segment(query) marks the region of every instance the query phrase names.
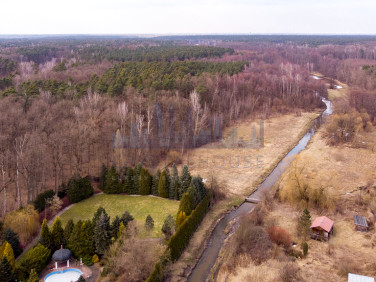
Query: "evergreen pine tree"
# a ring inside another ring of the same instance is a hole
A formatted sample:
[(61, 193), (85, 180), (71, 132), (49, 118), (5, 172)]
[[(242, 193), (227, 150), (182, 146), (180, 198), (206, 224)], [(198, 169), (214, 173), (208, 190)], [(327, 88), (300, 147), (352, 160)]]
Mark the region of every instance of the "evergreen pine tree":
[(154, 221), (153, 219), (149, 214), (146, 218), (145, 222), (145, 226), (146, 230), (151, 231), (154, 227)]
[(111, 166), (110, 170), (107, 172), (106, 177), (106, 183), (105, 187), (104, 192), (108, 194), (117, 194), (122, 192), (123, 190), (122, 186), (119, 179), (119, 176), (114, 166)]
[(60, 246), (65, 244), (64, 233), (64, 231), (62, 227), (61, 221), (59, 217), (56, 217), (56, 218), (53, 224), (51, 236), (52, 236), (53, 246), (54, 250), (56, 250), (60, 248)]
[(80, 257), (90, 256), (90, 257), (94, 254), (95, 250), (94, 240), (93, 237), (94, 237), (93, 226), (90, 220), (84, 222), (81, 226), (80, 235), (80, 239), (79, 243), (80, 247)]
[[(122, 223), (121, 219), (117, 216), (116, 216), (111, 225), (111, 235), (110, 233), (111, 237), (112, 237), (116, 239), (117, 237), (117, 236), (119, 229), (120, 224)], [(123, 225), (124, 227), (124, 224)]]
[(15, 267), (15, 258), (13, 250), (10, 244), (6, 241), (3, 243), (5, 247), (2, 256), (6, 258), (9, 263), (10, 266), (13, 271)]
[(187, 191), (186, 193), (188, 193), (190, 200), (191, 206), (191, 210), (195, 209), (195, 208), (200, 201), (199, 196), (199, 195), (196, 189), (195, 189), (190, 186)]
[(151, 176), (149, 172), (146, 168), (142, 167), (141, 169), (139, 181), (139, 194), (142, 195), (149, 195), (151, 191)]
[(69, 237), (68, 244), (68, 246), (71, 251), (76, 258), (80, 258), (81, 251), (80, 250), (81, 231), (82, 221), (78, 221), (74, 226), (72, 231)]
[(182, 196), (187, 191), (190, 185), (191, 180), (191, 176), (189, 172), (188, 167), (187, 165), (184, 165), (181, 176), (180, 181), (179, 198), (180, 200)]
[(108, 218), (108, 215), (106, 211), (103, 207), (100, 206), (94, 214), (92, 221), (92, 222), (94, 226), (96, 225), (96, 221), (98, 220), (102, 213), (105, 213)]
[(159, 196), (164, 198), (168, 198), (169, 194), (168, 191), (167, 174), (165, 170), (161, 173), (161, 175), (159, 180), (158, 189), (158, 194)]
[(74, 228), (74, 223), (72, 219), (70, 219), (66, 224), (65, 228), (64, 229), (64, 233), (65, 243), (67, 244), (69, 241), (70, 235), (71, 235)]
[(152, 193), (154, 196), (158, 196), (158, 186), (161, 173), (159, 169), (158, 169), (154, 176), (153, 175), (152, 184)]
[(126, 174), (126, 176), (124, 186), (124, 192), (127, 194), (133, 194), (134, 181), (133, 178), (133, 170), (132, 168), (128, 168)]
[(96, 224), (94, 228), (94, 234), (95, 250), (97, 254), (103, 255), (104, 253), (108, 248), (111, 243), (110, 224), (110, 220), (108, 216), (104, 213), (103, 212), (97, 221)]
[(191, 181), (190, 186), (191, 187), (196, 190), (198, 196), (199, 202), (205, 197), (207, 192), (205, 186), (201, 177), (199, 176), (195, 177), (193, 177)]
[(125, 225), (123, 226), (127, 226), (130, 221), (134, 220), (133, 216), (131, 215), (130, 214), (128, 211), (125, 211), (121, 218), (121, 222)]
[(143, 165), (139, 164), (135, 166), (134, 170), (133, 185), (133, 189), (132, 194), (139, 194), (139, 189), (140, 175), (142, 166)]
[(306, 240), (311, 231), (310, 229), (311, 223), (311, 216), (309, 211), (307, 210), (309, 209), (304, 209), (304, 210), (301, 215), (298, 222), (298, 232), (300, 236), (301, 236)]
[(172, 172), (170, 176), (169, 187), (169, 198), (178, 200), (179, 196), (179, 177), (177, 168), (175, 164), (173, 164), (172, 168)]
[(188, 193), (184, 193), (180, 201), (179, 210), (178, 209), (178, 214), (182, 211), (184, 212), (186, 216), (189, 216), (192, 210), (191, 207), (191, 202), (190, 197)]
[(22, 249), (21, 249), (18, 235), (12, 230), (13, 229), (8, 228), (7, 229), (4, 233), (2, 239), (4, 241), (6, 241), (10, 243), (14, 252), (15, 257), (17, 257), (22, 253)]
[(53, 246), (52, 236), (48, 226), (47, 221), (45, 218), (42, 223), (40, 236), (39, 243), (40, 243), (46, 247), (46, 248), (51, 249)]
[(98, 188), (103, 191), (104, 191), (104, 190), (106, 186), (106, 175), (108, 171), (107, 167), (102, 163), (100, 175), (99, 179), (99, 183)]
[(33, 269), (31, 269), (29, 277), (27, 281), (30, 282), (40, 282), (39, 277), (35, 270)]
[(117, 238), (120, 238), (125, 228), (124, 224), (122, 223), (124, 222), (120, 222), (119, 230), (118, 230), (117, 234)]
[(173, 233), (174, 233), (177, 227), (176, 225), (176, 221), (173, 219), (172, 215), (168, 215), (166, 218), (162, 227), (162, 231), (165, 235), (167, 240)]
[(14, 281), (12, 271), (12, 269), (10, 265), (8, 260), (7, 260), (5, 256), (3, 256), (0, 263), (0, 273), (1, 281), (6, 282), (10, 282)]
[(187, 216), (186, 216), (185, 212), (181, 211), (178, 214), (176, 221), (176, 224), (178, 227), (183, 223)]

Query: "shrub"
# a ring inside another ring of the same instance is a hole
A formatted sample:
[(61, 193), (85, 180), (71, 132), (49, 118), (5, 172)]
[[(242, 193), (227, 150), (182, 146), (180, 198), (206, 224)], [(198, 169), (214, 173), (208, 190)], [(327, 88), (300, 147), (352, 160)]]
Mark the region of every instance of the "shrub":
[(146, 217), (145, 224), (145, 229), (149, 231), (153, 229), (154, 227), (154, 222), (153, 218), (149, 215)]
[(271, 240), (278, 245), (281, 245), (285, 247), (285, 248), (289, 248), (291, 245), (291, 240), (290, 236), (287, 231), (280, 227), (276, 226), (273, 226), (268, 229), (268, 233)]
[(34, 206), (35, 208), (38, 212), (42, 212), (46, 207), (46, 200), (50, 199), (51, 198), (55, 195), (55, 192), (52, 190), (47, 190), (39, 194), (34, 202)]
[(85, 255), (82, 257), (82, 261), (86, 266), (90, 266), (93, 265), (93, 260), (91, 256), (89, 255)]
[(40, 282), (38, 274), (36, 273), (34, 269), (31, 269), (29, 276), (28, 282)]
[(96, 254), (94, 254), (92, 259), (93, 263), (98, 263), (99, 261), (98, 255)]
[(308, 253), (308, 249), (309, 249), (308, 245), (305, 241), (302, 245), (302, 248), (304, 257), (306, 257)]
[(280, 278), (283, 282), (290, 282), (301, 281), (301, 278), (299, 274), (299, 268), (295, 265), (292, 263), (288, 263), (281, 269)]
[(268, 235), (262, 227), (253, 225), (248, 219), (243, 219), (237, 231), (234, 236), (233, 256), (236, 256), (242, 254), (249, 254), (256, 265), (260, 264), (265, 261), (270, 257), (270, 251), (273, 245)]
[(1, 258), (0, 259), (0, 273), (1, 281), (7, 282), (11, 282), (15, 280), (13, 280), (12, 268), (9, 263), (9, 261), (5, 258), (7, 257), (3, 257)]
[(177, 227), (175, 221), (171, 215), (168, 215), (166, 218), (162, 227), (162, 231), (165, 235), (166, 239), (170, 238), (170, 237), (175, 231)]
[(29, 205), (22, 209), (13, 211), (6, 214), (4, 221), (4, 228), (11, 228), (14, 232), (18, 234), (21, 244), (26, 244), (39, 230), (40, 225), (39, 221), (39, 217), (37, 211), (35, 210), (33, 205)]
[(90, 197), (94, 192), (94, 190), (88, 178), (83, 178), (78, 174), (76, 174), (69, 180), (68, 185), (68, 189), (67, 193), (70, 201), (72, 203), (76, 203)]
[(40, 273), (47, 265), (50, 260), (51, 256), (51, 251), (47, 248), (40, 244), (38, 244), (38, 245), (26, 253), (22, 258), (20, 262), (20, 267), (19, 271), (15, 271), (19, 274), (17, 275), (19, 280), (24, 280), (29, 274), (31, 270), (32, 269), (33, 269), (38, 273)]

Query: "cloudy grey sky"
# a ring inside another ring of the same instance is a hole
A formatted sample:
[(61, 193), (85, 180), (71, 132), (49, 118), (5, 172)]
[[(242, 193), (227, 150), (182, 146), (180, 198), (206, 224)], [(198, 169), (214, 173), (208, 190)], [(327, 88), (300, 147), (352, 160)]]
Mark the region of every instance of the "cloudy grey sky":
[(247, 0), (151, 0), (63, 0), (59, 1), (49, 0), (1, 0), (0, 29), (0, 34), (169, 34), (248, 33), (287, 33), (310, 34), (376, 34), (376, 0), (370, 0)]

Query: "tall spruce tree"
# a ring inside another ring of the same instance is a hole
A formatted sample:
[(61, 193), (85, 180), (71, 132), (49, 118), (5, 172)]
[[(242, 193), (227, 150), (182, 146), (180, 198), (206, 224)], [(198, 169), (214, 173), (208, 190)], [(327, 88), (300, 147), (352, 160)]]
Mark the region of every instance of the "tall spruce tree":
[(179, 198), (180, 200), (182, 196), (187, 191), (190, 185), (191, 180), (191, 176), (187, 165), (184, 165), (181, 176), (180, 181)]
[(153, 175), (152, 184), (152, 193), (154, 196), (158, 196), (158, 189), (159, 181), (161, 173), (159, 169), (158, 169), (154, 176)]
[(178, 200), (179, 198), (179, 177), (177, 168), (175, 164), (175, 162), (172, 167), (172, 172), (170, 176), (169, 187), (169, 198)]
[(17, 257), (22, 253), (22, 249), (21, 249), (18, 235), (11, 229), (9, 228), (7, 228), (3, 235), (2, 240), (10, 243), (14, 252), (15, 257)]
[(51, 249), (53, 246), (52, 234), (51, 233), (48, 226), (47, 221), (45, 218), (42, 223), (40, 236), (39, 241), (42, 245), (49, 249)]
[(108, 194), (117, 194), (123, 192), (123, 188), (120, 182), (118, 173), (117, 172), (114, 166), (111, 166), (110, 170), (107, 172), (106, 177), (106, 183), (105, 187), (104, 192)]
[(127, 194), (133, 194), (134, 181), (133, 170), (130, 166), (127, 170), (125, 179), (124, 188), (124, 192)]
[(110, 220), (108, 216), (104, 213), (102, 213), (97, 221), (95, 226), (94, 229), (94, 234), (95, 250), (97, 254), (103, 255), (104, 253), (108, 248), (111, 243)]
[(65, 229), (64, 227), (64, 232), (65, 244), (67, 244), (74, 228), (74, 223), (72, 219), (70, 219), (66, 224)]
[(134, 170), (133, 185), (133, 189), (132, 194), (139, 194), (139, 189), (140, 175), (142, 167), (142, 166), (143, 165), (139, 164), (135, 166)]
[(180, 201), (178, 212), (178, 215), (181, 211), (184, 212), (186, 216), (189, 216), (192, 210), (191, 207), (191, 202), (190, 197), (188, 193), (184, 193)]
[(104, 191), (104, 190), (106, 186), (106, 175), (108, 171), (107, 167), (102, 163), (101, 169), (100, 173), (99, 182), (98, 188), (103, 191)]
[(311, 225), (311, 216), (309, 211), (307, 210), (309, 209), (304, 209), (304, 210), (301, 215), (298, 222), (298, 232), (300, 236), (301, 236), (306, 240), (311, 231), (310, 227)]
[(80, 257), (91, 256), (93, 255), (95, 251), (94, 236), (94, 230), (93, 225), (90, 220), (86, 220), (88, 221), (83, 222), (81, 226), (80, 234), (79, 249)]
[[(116, 216), (111, 225), (111, 226), (110, 230), (111, 228), (110, 236), (116, 239), (117, 238), (118, 230), (119, 232), (119, 227), (122, 222), (120, 218), (117, 216)], [(124, 224), (123, 225), (124, 227)]]
[(72, 231), (69, 237), (68, 243), (68, 247), (72, 252), (75, 257), (80, 258), (81, 252), (80, 248), (81, 232), (81, 227), (83, 223), (80, 219), (74, 226)]
[(65, 244), (64, 231), (62, 227), (61, 221), (59, 217), (56, 217), (56, 218), (53, 224), (51, 236), (52, 236), (53, 245), (53, 249), (56, 250), (60, 248), (60, 246)]
[(164, 198), (168, 198), (169, 194), (168, 189), (168, 183), (167, 174), (165, 170), (163, 170), (160, 177), (158, 187), (158, 194), (159, 196)]
[(142, 195), (149, 195), (151, 191), (151, 176), (149, 172), (146, 168), (142, 167), (141, 169), (139, 181), (139, 194)]

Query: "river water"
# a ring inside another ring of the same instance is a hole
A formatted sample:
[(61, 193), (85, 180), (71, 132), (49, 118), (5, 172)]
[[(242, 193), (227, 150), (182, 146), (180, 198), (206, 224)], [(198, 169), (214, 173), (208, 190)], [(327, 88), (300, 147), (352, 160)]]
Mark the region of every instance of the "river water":
[[(241, 217), (251, 212), (255, 208), (256, 204), (247, 202), (245, 202), (236, 209), (225, 215), (218, 223), (211, 234), (208, 245), (201, 257), (188, 278), (188, 281), (195, 282), (206, 281), (210, 272), (216, 261), (220, 250), (226, 237), (225, 229), (230, 221)], [(325, 120), (328, 115), (332, 114), (332, 103), (324, 98), (322, 100), (326, 105), (326, 109), (319, 117), (315, 119), (311, 127), (307, 131), (294, 148), (283, 158), (269, 175), (249, 197), (253, 199), (262, 200), (266, 192), (270, 191), (272, 187), (277, 181), (280, 176), (294, 159), (299, 152), (305, 149), (309, 141), (313, 136), (317, 130)]]

